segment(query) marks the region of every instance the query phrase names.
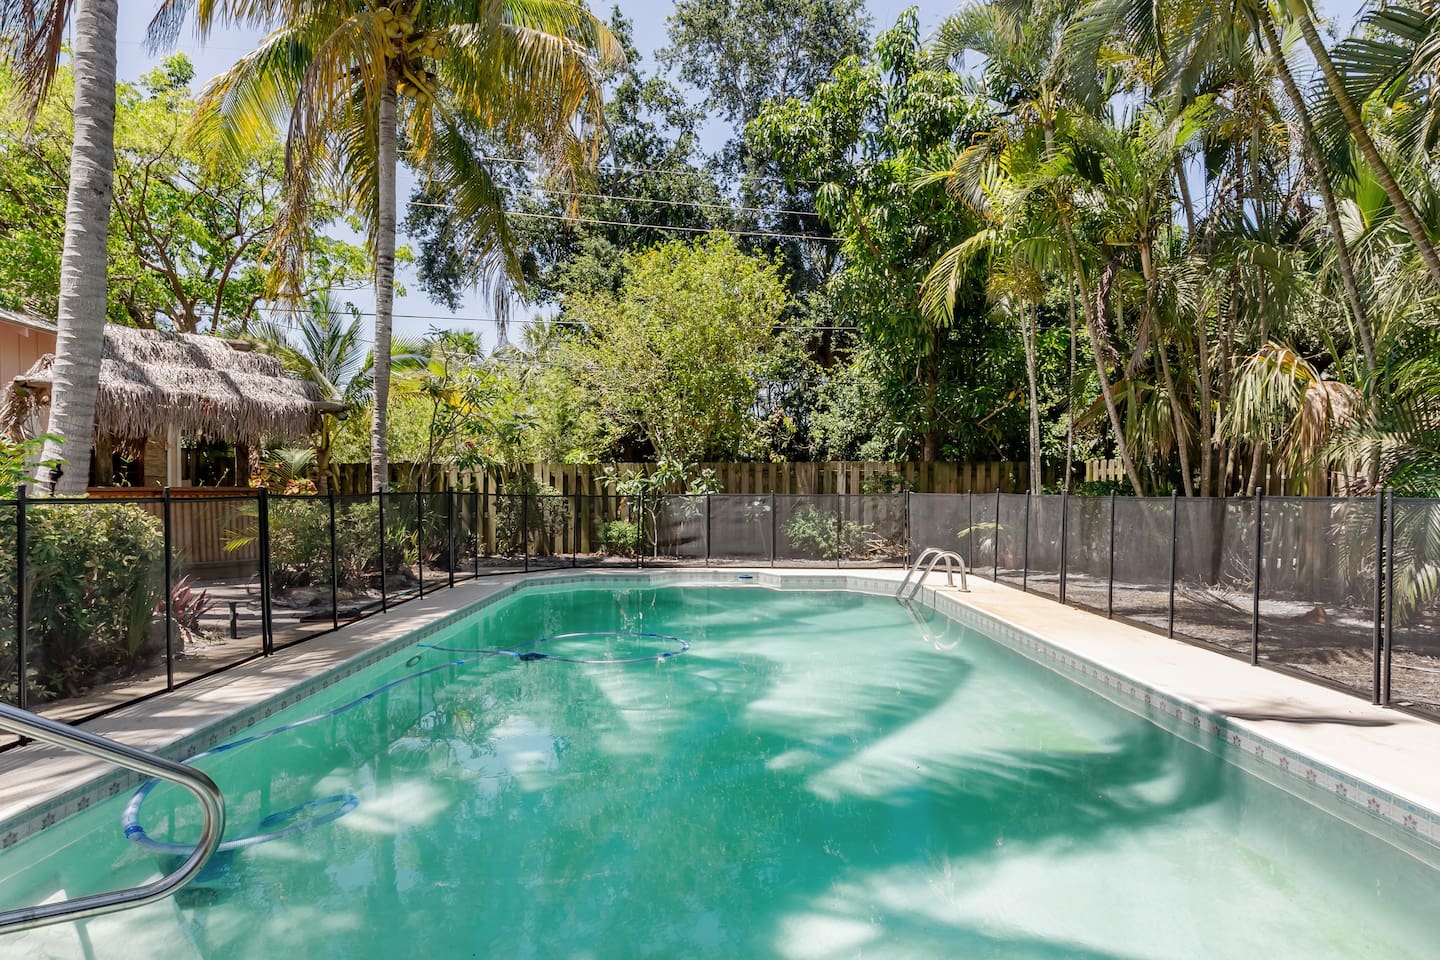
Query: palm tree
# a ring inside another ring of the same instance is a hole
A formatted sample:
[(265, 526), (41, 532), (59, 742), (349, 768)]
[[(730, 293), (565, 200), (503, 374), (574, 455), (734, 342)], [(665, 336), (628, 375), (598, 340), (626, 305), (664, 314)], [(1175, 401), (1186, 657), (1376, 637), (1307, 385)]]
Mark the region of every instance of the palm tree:
[[(1102, 327), (1087, 272), (1089, 267), (1074, 219), (1083, 202), (1062, 144), (1057, 143), (1057, 128), (1069, 124), (1067, 84), (1059, 74), (1061, 45), (1076, 8), (1073, 0), (1051, 0), (1037, 5), (1011, 0), (994, 0), (964, 7), (939, 27), (932, 56), (945, 62), (961, 58), (969, 50), (984, 56), (986, 85), (993, 97), (1010, 111), (1016, 128), (958, 155), (948, 177), (953, 192), (973, 199), (984, 170), (1000, 170), (1016, 181), (1016, 194), (1042, 194), (1064, 241), (1072, 279), (1078, 290), (1103, 398), (1118, 453), (1136, 495), (1141, 492), (1141, 482), (1120, 421), (1107, 369), (1109, 340)], [(1027, 138), (1033, 139), (1038, 129), (1043, 148), (1016, 153), (1010, 147)], [(1010, 159), (997, 168), (993, 160), (1008, 154)]]
[(43, 464), (59, 463), (58, 471), (42, 465), (37, 478), (41, 490), (63, 495), (83, 495), (88, 485), (107, 298), (107, 246), (114, 162), (117, 0), (0, 0), (0, 36), (14, 38), (7, 50), (17, 64), (31, 117), (44, 99), (57, 66), (73, 2), (74, 134), (60, 271), (56, 344), (48, 435), (39, 461)]
[(473, 145), (476, 132), (532, 150), (571, 170), (593, 155), (601, 128), (600, 68), (622, 58), (618, 44), (601, 20), (569, 0), (257, 0), (165, 0), (151, 25), (153, 41), (172, 40), (192, 5), (202, 37), (221, 24), (241, 23), (271, 30), (258, 47), (206, 87), (197, 110), (197, 130), (220, 144), (241, 148), (287, 128), (287, 184), (275, 245), (284, 278), (298, 278), (309, 240), (308, 219), (321, 186), (332, 183), (368, 228), (375, 259), (375, 398), (371, 434), (372, 489), (381, 489), (388, 475), (387, 426), (397, 211), (396, 184), (399, 145), (403, 135), (408, 163), (422, 176), (431, 194), (448, 197), (475, 275), (506, 269), (518, 274), (513, 240), (503, 217), (504, 192)]
[(356, 313), (343, 307), (328, 295), (318, 295), (307, 302), (306, 309), (295, 312), (293, 323), (265, 322), (256, 331), (255, 338), (264, 350), (277, 357), (290, 375), (316, 386), (328, 408), (313, 439), (313, 459), (319, 492), (324, 495), (329, 490), (330, 454), (340, 419), (362, 408), (373, 388), (373, 357), (362, 336), (361, 323)]
[(1320, 37), (1312, 17), (1308, 0), (1293, 0), (1287, 7), (1315, 61), (1325, 85), (1349, 132), (1366, 163), (1373, 171), (1406, 231), (1410, 236), (1433, 284), (1440, 288), (1440, 256), (1409, 198), (1400, 186), (1365, 122), (1358, 104)]
[[(1024, 350), (1028, 393), (1030, 483), (1033, 492), (1043, 480), (1042, 470), (1037, 351), (1039, 305), (1045, 294), (1044, 274), (1056, 268), (1056, 245), (1048, 240), (1053, 222), (1031, 204), (1020, 183), (1010, 176), (1021, 159), (1014, 152), (988, 168), (974, 187), (958, 191), (984, 226), (940, 256), (921, 285), (921, 310), (933, 323), (949, 324), (958, 290), (977, 262), (984, 260), (988, 269), (987, 294), (996, 315), (1018, 322)], [(916, 185), (954, 180), (953, 167), (921, 178)]]

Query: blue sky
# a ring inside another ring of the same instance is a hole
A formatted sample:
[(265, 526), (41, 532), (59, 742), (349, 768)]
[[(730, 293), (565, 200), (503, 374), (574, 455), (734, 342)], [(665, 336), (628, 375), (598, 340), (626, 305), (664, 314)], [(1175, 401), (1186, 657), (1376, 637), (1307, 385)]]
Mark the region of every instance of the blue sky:
[[(471, 295), (455, 314), (430, 302), (402, 269), (401, 282), (408, 287), (408, 295), (397, 299), (395, 325), (398, 334), (419, 335), (435, 324), (479, 330), (488, 346), (494, 342), (494, 325), (479, 319), (491, 316), (491, 310), (480, 295)], [(253, 47), (260, 34), (235, 29), (214, 35), (204, 46), (198, 43), (188, 28), (181, 35), (180, 48), (190, 55), (196, 66), (197, 89)], [(634, 25), (636, 43), (648, 69), (654, 68), (653, 51), (666, 43), (666, 19), (674, 6), (670, 0), (623, 0), (618, 5)], [(148, 54), (144, 42), (147, 20), (122, 14), (118, 39), (119, 74), (124, 78), (134, 79), (157, 64), (159, 57)], [(922, 34), (929, 34), (943, 17), (959, 5), (953, 0), (921, 0), (915, 3), (898, 0), (869, 0), (867, 5), (877, 29), (890, 25), (909, 5), (918, 7)], [(1362, 0), (1318, 0), (1317, 7), (1343, 32), (1356, 17)], [(369, 290), (358, 290), (346, 297), (362, 310), (373, 310), (373, 300)], [(728, 132), (718, 125), (714, 130), (717, 145)], [(409, 181), (402, 177), (401, 198), (409, 193)], [(596, 9), (610, 10), (601, 0), (591, 0)], [(127, 2), (121, 6), (133, 10), (140, 5)], [(450, 319), (437, 321), (428, 317), (445, 317)]]

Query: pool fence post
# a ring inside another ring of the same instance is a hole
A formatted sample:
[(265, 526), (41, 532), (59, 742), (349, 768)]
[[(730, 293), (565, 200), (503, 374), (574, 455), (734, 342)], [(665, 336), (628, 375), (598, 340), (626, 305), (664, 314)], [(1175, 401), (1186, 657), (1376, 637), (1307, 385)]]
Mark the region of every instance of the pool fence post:
[(1175, 617), (1178, 550), (1178, 492), (1172, 486), (1171, 505), (1172, 516), (1169, 573), (1169, 588), (1167, 626), (1167, 637), (1173, 638)]
[(1394, 606), (1395, 594), (1394, 577), (1396, 564), (1394, 539), (1395, 529), (1395, 507), (1394, 488), (1389, 487), (1386, 494), (1387, 503), (1385, 529), (1385, 566), (1386, 572), (1385, 591), (1381, 705), (1391, 706), (1391, 685), (1394, 631)]
[(416, 532), (418, 587), (418, 597), (423, 598), (425, 594), (424, 587), (424, 578), (425, 574), (424, 557), (426, 542), (424, 527), (424, 515), (423, 492), (420, 488), (420, 482), (417, 482), (417, 489), (415, 493), (416, 503)]
[(843, 509), (845, 501), (845, 495), (837, 494), (836, 527), (835, 567), (838, 569), (842, 566), (840, 559), (843, 534), (843, 519), (844, 521)]
[(166, 690), (174, 689), (173, 613), (173, 587), (172, 550), (173, 546), (170, 486), (166, 485), (161, 491), (162, 511), (163, 546), (164, 553), (163, 566), (165, 631)]
[[(471, 491), (474, 506), (472, 512), (472, 554), (473, 576), (478, 578), (480, 562), (479, 552), (480, 548), (480, 533), (482, 525), (481, 518), (481, 494), (478, 488)], [(474, 475), (472, 471), (471, 477), (474, 484)]]
[(1032, 507), (1033, 493), (1027, 489), (1026, 495), (1024, 517), (1024, 531), (1022, 545), (1022, 592), (1028, 592), (1028, 568), (1030, 537), (1030, 523)]
[(773, 490), (770, 494), (770, 566), (774, 568), (776, 560), (776, 496)]
[(997, 478), (997, 484), (995, 494), (995, 511), (992, 529), (993, 564), (992, 573), (992, 582), (998, 583), (998, 566), (1000, 531), (1001, 489)]
[(453, 588), (455, 584), (455, 512), (456, 500), (453, 486), (448, 486), (446, 490), (447, 504), (447, 561), (448, 587)]
[(376, 493), (379, 531), (380, 581), (380, 588), (382, 612), (388, 611), (388, 594), (386, 582), (386, 563), (385, 536), (386, 532), (385, 523), (385, 490), (383, 486)]
[(1255, 527), (1254, 546), (1254, 562), (1252, 574), (1252, 610), (1250, 660), (1251, 665), (1259, 665), (1260, 627), (1260, 606), (1263, 563), (1263, 529), (1264, 495), (1263, 487), (1257, 485), (1254, 492), (1254, 505), (1253, 510)]
[(1116, 506), (1116, 495), (1113, 489), (1109, 494), (1110, 506), (1109, 529), (1109, 546), (1107, 590), (1107, 618), (1113, 619), (1114, 613), (1115, 550)]
[(28, 613), (26, 599), (27, 559), (27, 511), (28, 485), (23, 483), (18, 486), (16, 496), (16, 566), (15, 605), (17, 648), (17, 705), (22, 709), (28, 709), (29, 703), (27, 676), (28, 632)]
[(338, 630), (338, 567), (336, 517), (336, 498), (333, 484), (327, 484), (327, 493), (329, 520), (330, 572), (330, 595), (332, 611), (332, 630)]
[(1068, 480), (1061, 493), (1061, 509), (1058, 565), (1059, 569), (1059, 602), (1065, 604), (1067, 595), (1067, 564), (1068, 542)]
[(914, 542), (915, 534), (913, 526), (913, 491), (904, 490), (905, 500), (904, 520), (905, 526), (905, 543), (906, 547), (905, 558), (905, 566), (908, 568), (916, 555)]
[(529, 546), (529, 490), (522, 490), (521, 497), (521, 506), (519, 522), (519, 529), (522, 542), (524, 572), (528, 573), (530, 568), (529, 557), (530, 553)]
[(707, 567), (710, 563), (711, 553), (711, 533), (712, 529), (711, 518), (711, 508), (712, 496), (708, 491), (705, 495), (705, 555), (704, 562)]
[(1388, 560), (1385, 554), (1385, 501), (1383, 487), (1376, 492), (1375, 522), (1376, 526), (1374, 596), (1372, 647), (1372, 704), (1379, 705), (1381, 701), (1381, 680), (1383, 593), (1384, 573)]
[(268, 488), (261, 486), (257, 494), (258, 518), (257, 530), (259, 539), (259, 560), (261, 616), (262, 636), (262, 653), (266, 656), (272, 655), (274, 651), (273, 624), (271, 619), (270, 586), (270, 545)]
[(967, 495), (966, 556), (967, 569), (974, 569), (974, 546), (975, 540), (974, 517), (974, 490), (972, 485)]

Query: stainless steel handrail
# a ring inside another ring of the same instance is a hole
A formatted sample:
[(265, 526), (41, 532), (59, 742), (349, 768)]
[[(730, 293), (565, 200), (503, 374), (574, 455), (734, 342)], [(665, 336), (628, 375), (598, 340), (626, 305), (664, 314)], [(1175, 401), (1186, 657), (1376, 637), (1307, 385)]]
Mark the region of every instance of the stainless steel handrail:
[(957, 553), (932, 547), (924, 550), (907, 571), (895, 594), (896, 600), (901, 600), (907, 586), (917, 570), (928, 560), (928, 564), (910, 589), (909, 594), (902, 599), (907, 602), (914, 597), (929, 574), (940, 561), (944, 560), (946, 567), (947, 584), (954, 588), (953, 564), (959, 564), (961, 578), (960, 589), (968, 592), (968, 581), (967, 572), (963, 559)]
[(182, 786), (198, 798), (203, 816), (200, 838), (195, 848), (176, 870), (156, 881), (139, 886), (69, 899), (64, 901), (0, 911), (0, 934), (107, 914), (153, 902), (172, 894), (200, 873), (221, 842), (225, 823), (224, 798), (213, 780), (199, 770), (5, 704), (0, 704), (0, 729), (91, 756), (146, 775)]
[(939, 548), (931, 547), (923, 550), (906, 570), (905, 575), (895, 593), (895, 598), (898, 600), (912, 577), (920, 566), (933, 555), (943, 552)]

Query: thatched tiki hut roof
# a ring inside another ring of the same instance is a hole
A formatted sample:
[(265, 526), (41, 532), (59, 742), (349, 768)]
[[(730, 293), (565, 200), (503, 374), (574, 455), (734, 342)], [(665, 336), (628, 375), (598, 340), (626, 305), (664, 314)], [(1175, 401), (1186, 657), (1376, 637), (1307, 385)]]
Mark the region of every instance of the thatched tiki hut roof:
[[(176, 432), (256, 445), (263, 439), (293, 440), (317, 430), (322, 412), (334, 412), (334, 404), (323, 401), (316, 386), (287, 377), (278, 359), (251, 351), (247, 345), (212, 337), (106, 325), (96, 410), (96, 431), (117, 439), (138, 440)], [(13, 437), (25, 430), (31, 413), (49, 401), (52, 357), (47, 355), (9, 385), (0, 404), (0, 430)]]

